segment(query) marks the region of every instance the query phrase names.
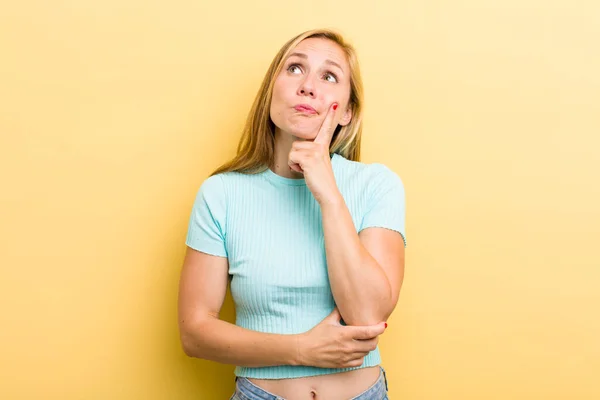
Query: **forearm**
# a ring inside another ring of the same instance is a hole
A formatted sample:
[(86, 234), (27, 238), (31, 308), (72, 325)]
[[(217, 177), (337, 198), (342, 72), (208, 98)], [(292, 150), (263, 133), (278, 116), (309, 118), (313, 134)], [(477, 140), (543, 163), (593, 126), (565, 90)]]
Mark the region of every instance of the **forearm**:
[(182, 337), (183, 349), (188, 356), (195, 357), (232, 365), (251, 367), (258, 367), (282, 365), (299, 365), (298, 343), (299, 335), (285, 335), (265, 333), (249, 330), (215, 318), (208, 318), (188, 328)]
[(391, 285), (384, 271), (361, 243), (348, 209), (340, 193), (337, 199), (321, 204), (322, 218), (322, 223), (324, 231), (327, 263), (330, 284), (335, 301), (344, 321), (349, 325), (367, 325), (376, 324), (387, 318), (393, 309)]

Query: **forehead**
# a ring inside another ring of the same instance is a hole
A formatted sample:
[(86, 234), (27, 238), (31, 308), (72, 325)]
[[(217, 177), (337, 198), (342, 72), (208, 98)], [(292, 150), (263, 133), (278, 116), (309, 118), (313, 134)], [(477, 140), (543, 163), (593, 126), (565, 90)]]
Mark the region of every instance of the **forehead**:
[(291, 53), (297, 52), (306, 54), (310, 60), (321, 61), (328, 59), (337, 63), (344, 67), (344, 69), (348, 69), (348, 64), (346, 55), (342, 48), (336, 42), (323, 38), (308, 38), (300, 42)]

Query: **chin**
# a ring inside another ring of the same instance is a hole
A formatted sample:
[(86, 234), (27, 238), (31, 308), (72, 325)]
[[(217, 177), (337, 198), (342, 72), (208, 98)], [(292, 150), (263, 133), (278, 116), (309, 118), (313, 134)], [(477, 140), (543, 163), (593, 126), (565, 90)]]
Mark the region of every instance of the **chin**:
[(316, 132), (318, 131), (318, 127), (311, 125), (307, 126), (291, 126), (286, 130), (290, 134), (299, 138), (309, 140), (313, 140), (316, 136)]
[(315, 136), (314, 132), (295, 131), (290, 134), (298, 138), (306, 140), (314, 140), (316, 135)]
[(319, 125), (315, 123), (311, 123), (307, 121), (302, 121), (294, 123), (283, 123), (279, 124), (274, 121), (275, 126), (277, 130), (281, 133), (285, 135), (289, 135), (306, 140), (314, 140), (319, 129)]

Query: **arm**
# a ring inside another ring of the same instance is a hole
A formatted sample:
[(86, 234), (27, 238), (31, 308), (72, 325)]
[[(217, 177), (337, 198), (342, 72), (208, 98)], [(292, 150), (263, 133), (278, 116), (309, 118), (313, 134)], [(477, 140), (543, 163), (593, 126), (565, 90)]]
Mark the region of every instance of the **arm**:
[(299, 335), (283, 335), (263, 333), (245, 329), (219, 319), (219, 315), (226, 293), (228, 277), (228, 258), (211, 255), (194, 250), (188, 247), (186, 253), (179, 284), (178, 318), (181, 342), (184, 352), (189, 356), (215, 361), (221, 363), (252, 367), (280, 365), (298, 365), (298, 343)]
[(251, 367), (282, 365), (306, 365), (327, 368), (343, 368), (362, 365), (361, 359), (377, 346), (377, 337), (384, 331), (383, 323), (364, 327), (341, 326), (336, 308), (331, 315), (309, 331), (293, 335), (282, 335), (252, 331), (218, 319), (226, 293), (229, 269), (225, 244), (226, 208), (226, 197), (222, 180), (217, 174), (205, 180), (198, 192), (192, 208), (186, 240), (187, 247), (179, 284), (178, 319), (182, 347), (187, 355), (219, 362)]
[(345, 322), (350, 325), (365, 325), (374, 324), (386, 319), (392, 313), (398, 298), (403, 275), (404, 261), (404, 239), (400, 232), (404, 232), (404, 191), (401, 179), (386, 166), (370, 167), (380, 172), (375, 178), (376, 183), (371, 183), (369, 203), (357, 235), (351, 215), (339, 190), (332, 167), (330, 153), (331, 140), (338, 123), (347, 124), (350, 113), (347, 109), (341, 117), (334, 117), (338, 104), (332, 103), (313, 141), (294, 141), (288, 157), (288, 163), (291, 169), (304, 175), (308, 187), (321, 207), (328, 275), (334, 299)]
[(392, 312), (397, 302), (403, 278), (404, 264), (404, 242), (400, 233), (383, 228), (372, 227), (357, 233), (348, 209), (341, 194), (333, 201), (322, 202), (321, 206), (328, 271), (333, 295), (344, 321), (349, 325), (367, 325), (385, 321)]
[(227, 258), (207, 254), (188, 248), (185, 259), (180, 281), (178, 312), (181, 341), (185, 353), (190, 356), (228, 364), (252, 367), (283, 365), (305, 365), (326, 368), (348, 368), (362, 365), (364, 357), (377, 346), (378, 337), (385, 329), (383, 324), (357, 327), (343, 326), (339, 323), (340, 315), (336, 309), (326, 318), (308, 332), (292, 335), (284, 335), (256, 332), (219, 320), (219, 313), (225, 296), (228, 276)]

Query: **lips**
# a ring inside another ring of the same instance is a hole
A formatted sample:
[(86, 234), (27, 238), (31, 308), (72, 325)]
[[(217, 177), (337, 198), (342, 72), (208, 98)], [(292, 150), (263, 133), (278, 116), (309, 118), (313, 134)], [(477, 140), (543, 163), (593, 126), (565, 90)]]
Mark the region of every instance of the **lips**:
[(316, 110), (309, 105), (307, 104), (299, 104), (294, 107), (294, 109), (300, 112), (310, 114), (315, 114), (317, 113)]

